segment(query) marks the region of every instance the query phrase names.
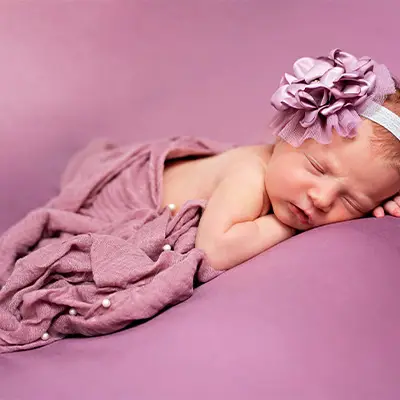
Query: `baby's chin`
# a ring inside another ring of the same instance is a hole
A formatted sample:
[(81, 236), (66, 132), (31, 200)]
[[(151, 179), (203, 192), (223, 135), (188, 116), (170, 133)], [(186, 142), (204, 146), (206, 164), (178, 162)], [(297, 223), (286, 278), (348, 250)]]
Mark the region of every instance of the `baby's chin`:
[(284, 221), (280, 221), (292, 228), (298, 231), (306, 231), (311, 229), (315, 226), (311, 226), (307, 224), (299, 223), (301, 222), (294, 223), (291, 221), (286, 222)]
[(272, 205), (273, 212), (278, 220), (284, 224), (298, 231), (305, 231), (309, 230), (313, 228), (311, 224), (301, 222), (296, 215), (291, 212), (288, 206), (280, 205), (276, 206)]

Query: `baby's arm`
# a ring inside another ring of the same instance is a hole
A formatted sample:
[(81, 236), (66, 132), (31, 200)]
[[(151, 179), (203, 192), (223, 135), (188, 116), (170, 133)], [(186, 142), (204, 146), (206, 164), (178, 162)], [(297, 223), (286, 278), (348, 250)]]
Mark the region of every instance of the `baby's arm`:
[(267, 215), (261, 215), (266, 200), (264, 194), (264, 177), (265, 171), (261, 164), (256, 163), (240, 167), (222, 179), (212, 195), (201, 219), (196, 239), (196, 247), (204, 250), (213, 268), (219, 270), (225, 270), (233, 267), (257, 255), (278, 243), (294, 235), (294, 230), (280, 222), (273, 214)]

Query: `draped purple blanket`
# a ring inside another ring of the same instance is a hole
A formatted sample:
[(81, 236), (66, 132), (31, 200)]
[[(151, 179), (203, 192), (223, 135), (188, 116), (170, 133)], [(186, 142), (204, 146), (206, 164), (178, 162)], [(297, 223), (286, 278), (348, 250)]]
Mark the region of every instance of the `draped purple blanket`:
[(165, 160), (194, 155), (211, 155), (226, 149), (226, 145), (188, 137), (177, 137), (166, 140), (121, 147), (102, 141), (94, 142), (71, 160), (62, 178), (60, 193), (45, 206), (33, 211), (2, 235), (0, 242), (0, 353), (32, 348), (47, 344), (72, 334), (88, 336), (111, 333), (123, 328), (133, 321), (151, 317), (166, 307), (180, 302), (191, 296), (196, 281), (205, 282), (217, 276), (217, 272), (210, 267), (203, 253), (194, 247), (195, 237), (201, 213), (205, 205), (204, 201), (189, 200), (174, 216), (168, 207), (162, 208), (162, 179)]

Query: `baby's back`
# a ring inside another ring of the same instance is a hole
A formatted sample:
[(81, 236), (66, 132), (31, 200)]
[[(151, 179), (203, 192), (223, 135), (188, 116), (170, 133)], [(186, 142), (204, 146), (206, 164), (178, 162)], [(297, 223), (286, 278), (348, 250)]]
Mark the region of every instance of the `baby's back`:
[[(254, 146), (246, 146), (234, 148), (222, 153), (212, 156), (198, 158), (194, 157), (189, 157), (176, 160), (167, 161), (165, 165), (163, 180), (163, 208), (169, 204), (175, 204), (178, 210), (187, 200), (209, 200), (209, 199), (221, 180), (236, 169), (245, 164), (264, 162), (266, 165), (270, 152), (270, 147), (267, 145), (256, 145)], [(259, 190), (266, 190), (263, 186)]]

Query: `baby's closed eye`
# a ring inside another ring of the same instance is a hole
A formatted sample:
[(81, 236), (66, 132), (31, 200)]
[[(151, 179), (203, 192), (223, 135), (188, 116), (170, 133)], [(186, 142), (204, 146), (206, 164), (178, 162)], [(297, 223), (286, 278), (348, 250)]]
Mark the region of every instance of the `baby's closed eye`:
[(305, 155), (309, 163), (315, 171), (316, 172), (319, 174), (325, 174), (325, 170), (320, 163), (319, 163), (313, 158), (307, 155)]
[(346, 196), (342, 196), (341, 198), (342, 200), (349, 209), (350, 207), (350, 211), (358, 213), (363, 215), (364, 214), (368, 213), (370, 211), (365, 211), (359, 204), (352, 199)]

